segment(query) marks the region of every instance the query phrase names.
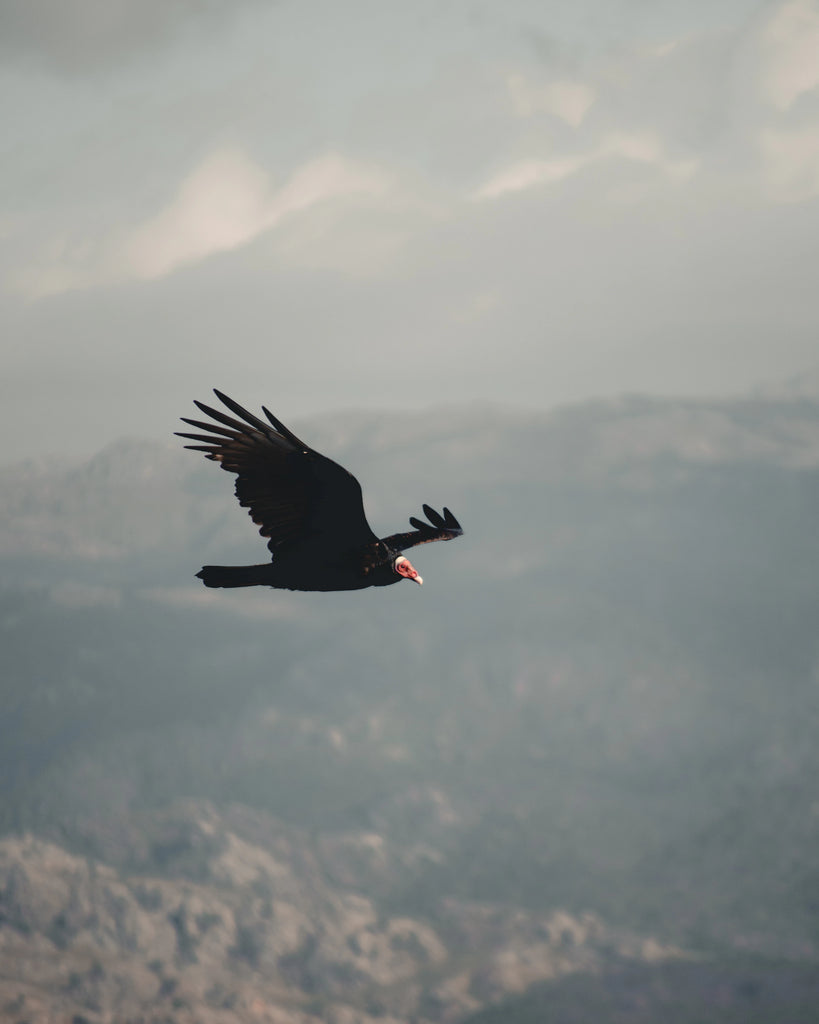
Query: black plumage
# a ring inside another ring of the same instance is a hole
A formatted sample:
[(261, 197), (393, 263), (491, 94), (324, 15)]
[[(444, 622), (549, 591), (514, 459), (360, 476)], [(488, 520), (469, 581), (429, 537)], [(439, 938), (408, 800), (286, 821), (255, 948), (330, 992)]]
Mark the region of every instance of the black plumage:
[(294, 590), (317, 591), (351, 590), (390, 585), (404, 578), (423, 582), (402, 551), (419, 544), (458, 537), (463, 530), (448, 508), (440, 514), (426, 504), (422, 506), (428, 522), (410, 516), (412, 530), (379, 539), (366, 521), (360, 483), (346, 469), (307, 446), (263, 406), (266, 423), (214, 388), (216, 396), (239, 420), (197, 401), (196, 406), (214, 422), (182, 418), (185, 423), (207, 433), (178, 433), (182, 437), (198, 443), (184, 446), (202, 453), (236, 475), (235, 495), (268, 540), (273, 561), (254, 566), (205, 566), (197, 575), (209, 587), (239, 587), (261, 585)]

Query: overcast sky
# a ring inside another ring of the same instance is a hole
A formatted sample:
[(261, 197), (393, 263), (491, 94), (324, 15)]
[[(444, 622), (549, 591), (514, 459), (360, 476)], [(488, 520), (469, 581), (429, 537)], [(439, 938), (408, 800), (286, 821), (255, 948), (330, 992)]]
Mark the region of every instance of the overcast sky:
[(91, 453), (122, 434), (164, 438), (214, 385), (252, 406), (265, 402), (285, 420), (351, 407), (414, 408), (473, 400), (540, 407), (624, 391), (708, 395), (736, 393), (817, 367), (819, 345), (819, 1), (507, 0), (279, 0), (0, 0), (0, 88), (3, 94), (0, 283), (3, 355), (0, 394), (5, 461), (43, 452)]

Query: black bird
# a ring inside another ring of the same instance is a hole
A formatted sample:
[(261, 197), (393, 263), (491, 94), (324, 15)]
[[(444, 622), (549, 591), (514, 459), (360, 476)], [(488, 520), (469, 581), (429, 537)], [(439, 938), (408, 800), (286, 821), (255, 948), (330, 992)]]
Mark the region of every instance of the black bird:
[(248, 566), (204, 566), (197, 575), (207, 587), (228, 588), (261, 585), (300, 591), (337, 591), (389, 585), (406, 578), (421, 584), (422, 579), (401, 551), (420, 544), (461, 536), (462, 527), (446, 507), (442, 514), (423, 504), (428, 523), (410, 516), (411, 531), (378, 539), (366, 521), (360, 483), (346, 469), (307, 446), (264, 407), (267, 424), (214, 388), (217, 398), (241, 420), (196, 401), (195, 405), (215, 422), (211, 423), (186, 418), (182, 421), (208, 434), (178, 433), (183, 437), (200, 443), (184, 446), (201, 452), (237, 476), (235, 492), (240, 504), (248, 510), (273, 555), (272, 562)]

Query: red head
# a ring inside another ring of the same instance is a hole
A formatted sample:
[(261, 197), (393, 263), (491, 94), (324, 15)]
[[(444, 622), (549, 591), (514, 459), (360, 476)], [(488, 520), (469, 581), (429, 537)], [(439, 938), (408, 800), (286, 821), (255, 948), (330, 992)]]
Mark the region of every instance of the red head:
[(394, 571), (401, 576), (407, 579), (413, 580), (420, 585), (423, 583), (422, 578), (414, 568), (406, 557), (402, 555), (397, 558), (394, 563)]

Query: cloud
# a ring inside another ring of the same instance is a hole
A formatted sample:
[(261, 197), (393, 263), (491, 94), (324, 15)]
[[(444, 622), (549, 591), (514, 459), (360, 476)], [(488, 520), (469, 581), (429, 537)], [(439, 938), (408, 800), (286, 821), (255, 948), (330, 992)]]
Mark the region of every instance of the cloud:
[(167, 43), (191, 23), (211, 25), (234, 15), (237, 6), (245, 6), (258, 0), (195, 0), (61, 0), (0, 0), (0, 54), (6, 59), (37, 59), (60, 73), (77, 74), (104, 67), (117, 67), (122, 60)]
[(793, 202), (808, 199), (819, 195), (819, 124), (815, 123), (795, 130), (765, 130), (760, 134), (759, 143), (764, 162), (764, 170), (773, 196), (781, 200)]
[(212, 254), (233, 249), (249, 241), (271, 224), (272, 199), (268, 175), (241, 151), (228, 149), (213, 153), (183, 181), (174, 200), (153, 218), (129, 232), (119, 244), (119, 254), (116, 260), (123, 270), (143, 279), (160, 277), (183, 265), (201, 260)]
[(243, 245), (276, 226), (287, 217), (332, 199), (383, 195), (388, 187), (386, 175), (381, 171), (333, 154), (312, 160), (298, 169), (280, 189), (274, 190), (266, 173), (240, 150), (230, 149), (216, 152), (203, 162), (182, 184), (174, 201), (154, 218), (132, 231), (122, 242), (121, 249), (125, 270), (142, 279), (162, 276), (182, 266)]
[(58, 239), (52, 242), (50, 257), (17, 276), (18, 289), (34, 297), (128, 280), (152, 280), (219, 253), (239, 248), (280, 225), (286, 218), (332, 201), (383, 197), (390, 187), (388, 176), (378, 168), (330, 154), (312, 160), (299, 167), (279, 189), (273, 188), (269, 174), (239, 148), (222, 148), (211, 154), (182, 181), (172, 202), (146, 221), (109, 238), (90, 239), (70, 244)]
[[(810, 198), (819, 192), (817, 145), (819, 130), (819, 0), (788, 0), (768, 5), (744, 23), (720, 31), (702, 32), (650, 45), (634, 45), (587, 61), (581, 74), (555, 78), (550, 68), (518, 68), (506, 75), (505, 86), (515, 116), (525, 127), (513, 154), (473, 190), (473, 199), (488, 200), (535, 188), (554, 187), (596, 165), (617, 163), (654, 168), (670, 188), (699, 182), (704, 190), (741, 187), (769, 200), (790, 202)], [(628, 186), (621, 173), (610, 197), (629, 195), (636, 199), (653, 184), (637, 174)], [(559, 132), (543, 115), (559, 118), (565, 127)], [(598, 176), (590, 185), (600, 196), (601, 180)]]
[(816, 89), (819, 84), (819, 5), (813, 0), (789, 0), (773, 11), (763, 28), (760, 41), (761, 61), (761, 85), (764, 96), (778, 110), (786, 111), (805, 93)]
[(528, 159), (514, 162), (492, 176), (474, 191), (472, 198), (476, 200), (491, 200), (510, 193), (518, 192), (541, 185), (555, 183), (573, 174), (589, 163), (594, 158), (587, 155), (542, 160)]
[[(433, 75), (421, 91), (395, 87), (384, 109), (364, 100), (368, 118), (350, 119), (356, 135), (336, 153), (303, 159), (288, 181), (278, 183), (241, 147), (217, 149), (184, 177), (165, 206), (140, 221), (121, 213), (123, 224), (106, 232), (76, 224), (91, 217), (78, 206), (40, 245), (39, 254), (9, 276), (17, 290), (34, 297), (128, 281), (158, 279), (217, 254), (236, 250), (269, 232), (275, 237), (275, 259), (291, 267), (376, 272), (413, 238), (414, 220), (424, 205), (437, 207), (431, 219), (459, 218), (473, 205), (532, 190), (555, 188), (574, 178), (589, 197), (638, 201), (650, 192), (730, 184), (735, 181), (770, 198), (792, 200), (815, 195), (817, 177), (814, 138), (819, 125), (810, 111), (794, 121), (797, 100), (811, 90), (819, 72), (808, 58), (819, 23), (819, 0), (788, 0), (740, 27), (606, 53), (587, 60), (583, 68), (507, 60), (500, 66), (473, 68), (473, 77)], [(179, 15), (220, 6), (176, 0), (172, 5)], [(406, 170), (418, 151), (433, 153), (426, 166)], [(454, 173), (446, 162), (448, 153), (469, 165)], [(114, 200), (98, 221), (116, 224)], [(248, 115), (255, 130), (267, 122), (262, 116)], [(312, 116), (302, 103), (298, 120)], [(258, 92), (260, 69), (250, 76)], [(366, 133), (378, 133), (378, 146)]]
[(698, 170), (699, 162), (696, 158), (676, 159), (669, 155), (665, 144), (659, 135), (651, 133), (625, 133), (615, 132), (604, 136), (596, 159), (616, 158), (655, 166), (673, 183), (686, 181)]
[(661, 171), (670, 182), (685, 182), (696, 172), (699, 162), (695, 159), (673, 159), (666, 153), (662, 142), (658, 136), (650, 133), (635, 134), (613, 132), (603, 137), (598, 145), (589, 152), (547, 160), (526, 160), (515, 162), (493, 175), (473, 193), (473, 200), (494, 200), (506, 194), (557, 183), (594, 164), (609, 160), (620, 160), (652, 166)]
[(487, 31), (466, 44), (456, 22), (414, 30), (392, 5), (378, 5), (380, 20), (364, 34), (345, 8), (325, 4), (327, 19), (314, 27), (308, 4), (272, 8), (219, 45), (177, 46), (171, 60), (107, 79), (106, 89), (70, 88), (54, 78), (7, 69), (6, 79), (30, 85), (14, 108), (18, 133), (5, 136), (9, 201), (0, 213), (0, 274), (5, 273), (7, 416), (44, 435), (36, 411), (54, 402), (54, 420), (78, 422), (77, 407), (104, 411), (94, 437), (111, 429), (143, 430), (146, 393), (164, 395), (166, 420), (173, 418), (178, 392), (217, 384), (265, 400), (261, 382), (269, 374), (295, 408), (482, 398), (542, 404), (624, 389), (724, 391), (797, 368), (815, 352), (819, 304), (813, 282), (819, 210), (819, 103), (813, 65), (804, 56), (819, 3), (785, 1), (727, 27), (589, 51), (576, 59), (536, 60), (516, 36)]
[(507, 80), (507, 89), (516, 114), (521, 117), (530, 117), (539, 112), (549, 113), (563, 120), (574, 128), (579, 126), (596, 98), (596, 90), (583, 81), (562, 78), (550, 81), (540, 86), (533, 86), (521, 73), (511, 73)]

